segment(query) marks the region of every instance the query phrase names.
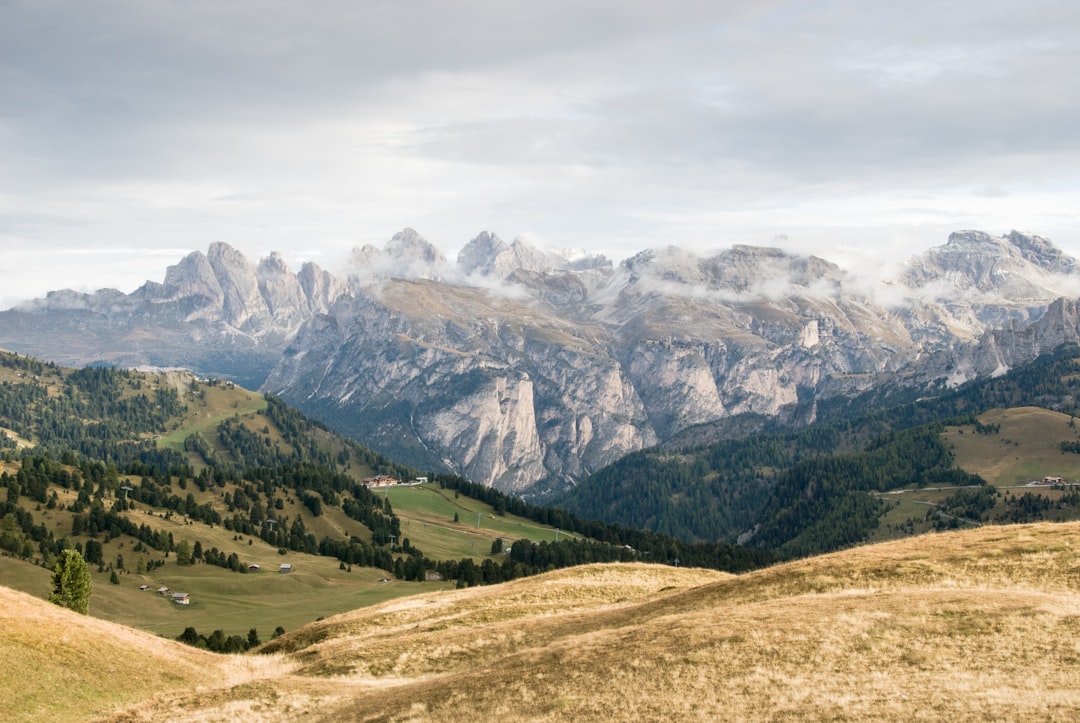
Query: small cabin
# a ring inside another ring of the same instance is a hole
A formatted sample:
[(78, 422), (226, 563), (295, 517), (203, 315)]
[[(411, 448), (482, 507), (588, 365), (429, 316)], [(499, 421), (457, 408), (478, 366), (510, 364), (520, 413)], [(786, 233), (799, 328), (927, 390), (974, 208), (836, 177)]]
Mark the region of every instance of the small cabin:
[(157, 594), (163, 596), (167, 596), (170, 592), (168, 587), (161, 587), (157, 589)]
[(250, 564), (247, 568), (249, 572), (257, 572), (261, 569), (259, 564)]
[(190, 595), (187, 593), (172, 593), (172, 602), (182, 605), (190, 605)]
[(1065, 480), (1061, 477), (1055, 476), (1044, 476), (1042, 480), (1042, 484), (1063, 484)]
[(290, 573), (292, 570), (292, 565), (289, 563), (281, 563), (279, 570), (280, 573)]

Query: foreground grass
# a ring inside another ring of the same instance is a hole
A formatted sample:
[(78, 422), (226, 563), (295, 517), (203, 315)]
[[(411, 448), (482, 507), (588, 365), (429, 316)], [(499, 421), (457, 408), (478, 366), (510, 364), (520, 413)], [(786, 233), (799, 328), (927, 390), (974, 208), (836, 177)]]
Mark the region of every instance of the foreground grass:
[(4, 719), (9, 721), (82, 720), (143, 699), (151, 692), (182, 691), (196, 693), (210, 686), (242, 684), (258, 677), (279, 677), (291, 667), (279, 657), (225, 656), (211, 654), (143, 632), (72, 612), (5, 587), (0, 587), (0, 687), (4, 692)]
[(193, 720), (711, 720), (812, 719), (849, 720), (945, 719), (1064, 720), (1080, 716), (1080, 523), (995, 526), (896, 541), (785, 564), (743, 575), (642, 565), (591, 565), (490, 587), (430, 593), (387, 602), (313, 623), (264, 645), (281, 673), (270, 677), (251, 673), (196, 691), (170, 685), (113, 714), (114, 720), (150, 720), (165, 717)]

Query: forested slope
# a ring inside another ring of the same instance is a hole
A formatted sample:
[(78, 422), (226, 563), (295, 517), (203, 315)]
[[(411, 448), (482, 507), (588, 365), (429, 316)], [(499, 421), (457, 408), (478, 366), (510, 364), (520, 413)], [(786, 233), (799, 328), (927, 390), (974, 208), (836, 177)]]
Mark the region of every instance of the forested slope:
[(946, 422), (974, 424), (976, 415), (990, 409), (1028, 405), (1074, 413), (1080, 406), (1080, 350), (1070, 344), (1002, 377), (976, 382), (933, 398), (887, 408), (865, 410), (868, 402), (854, 403), (852, 417), (784, 433), (749, 437), (676, 450), (656, 448), (635, 453), (589, 477), (555, 503), (579, 515), (657, 531), (687, 540), (741, 539), (757, 546), (787, 554), (810, 554), (864, 541), (876, 526), (886, 506), (872, 494), (911, 485), (979, 485), (983, 481), (954, 467), (951, 453), (939, 435)]

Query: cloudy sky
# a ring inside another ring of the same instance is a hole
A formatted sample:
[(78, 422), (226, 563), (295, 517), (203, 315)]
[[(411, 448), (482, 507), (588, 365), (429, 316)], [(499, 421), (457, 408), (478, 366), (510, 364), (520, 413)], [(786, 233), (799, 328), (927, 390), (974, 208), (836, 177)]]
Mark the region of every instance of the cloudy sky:
[(673, 244), (716, 250), (735, 243), (772, 244), (856, 264), (872, 256), (901, 257), (943, 242), (952, 229), (1029, 230), (1080, 256), (1080, 4), (1072, 0), (840, 1), (551, 0), (531, 3), (479, 0), (0, 0), (0, 308), (58, 287), (133, 289), (191, 251), (225, 240), (254, 258), (279, 249), (294, 269), (310, 258), (331, 269), (355, 244), (382, 244), (405, 225), (415, 228), (451, 256), (482, 229), (509, 239), (524, 233), (553, 246), (589, 248), (618, 260), (644, 248)]

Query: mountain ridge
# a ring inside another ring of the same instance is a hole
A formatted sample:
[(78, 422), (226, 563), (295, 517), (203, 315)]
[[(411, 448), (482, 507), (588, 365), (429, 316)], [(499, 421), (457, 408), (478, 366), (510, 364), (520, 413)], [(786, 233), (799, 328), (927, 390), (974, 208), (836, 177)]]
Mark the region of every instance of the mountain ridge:
[(464, 246), (454, 263), (413, 229), (404, 229), (382, 247), (355, 248), (341, 277), (309, 263), (294, 275), (274, 253), (255, 264), (221, 241), (167, 269), (163, 283), (149, 282), (132, 294), (58, 292), (0, 314), (0, 345), (62, 363), (186, 368), (272, 392), (373, 447), (417, 466), (448, 470), (517, 494), (565, 487), (625, 454), (676, 436), (686, 429), (749, 415), (800, 426), (815, 419), (815, 400), (858, 395), (889, 381), (920, 388), (956, 384), (1023, 364), (1080, 329), (1073, 293), (1080, 294), (1080, 265), (1046, 239), (1014, 231), (1000, 238), (978, 231), (955, 232), (946, 244), (909, 259), (895, 280), (875, 288), (826, 259), (742, 244), (705, 257), (674, 246), (641, 252), (621, 262), (536, 248), (520, 237), (508, 243), (486, 230)]

